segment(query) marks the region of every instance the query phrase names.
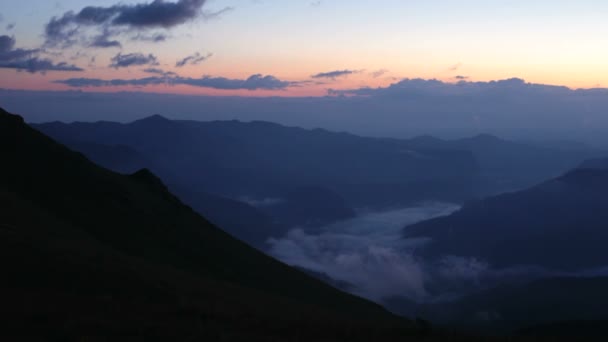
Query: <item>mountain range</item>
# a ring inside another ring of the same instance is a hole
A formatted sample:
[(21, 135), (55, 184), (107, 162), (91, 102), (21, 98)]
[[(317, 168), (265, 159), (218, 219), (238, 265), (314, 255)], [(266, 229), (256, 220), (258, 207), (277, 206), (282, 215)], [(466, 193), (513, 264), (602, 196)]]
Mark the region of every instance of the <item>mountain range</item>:
[(95, 165), (81, 154), (70, 150), (26, 125), (21, 118), (0, 110), (0, 149), (3, 163), (0, 169), (0, 262), (4, 273), (1, 293), (2, 335), (20, 334), (42, 336), (51, 340), (80, 340), (85, 336), (119, 336), (150, 340), (180, 340), (205, 339), (231, 341), (252, 340), (398, 340), (421, 333), (416, 325), (389, 313), (377, 305), (337, 290), (259, 252), (230, 236), (185, 205), (150, 171), (143, 169), (129, 175), (121, 175)]

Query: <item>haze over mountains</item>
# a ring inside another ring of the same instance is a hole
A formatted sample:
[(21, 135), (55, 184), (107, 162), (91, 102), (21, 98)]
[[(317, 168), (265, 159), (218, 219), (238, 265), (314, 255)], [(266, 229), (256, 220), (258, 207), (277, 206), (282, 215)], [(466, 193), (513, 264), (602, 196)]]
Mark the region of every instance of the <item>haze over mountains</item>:
[[(529, 83), (517, 78), (487, 82), (464, 81), (452, 83), (437, 80), (403, 79), (381, 88), (367, 88), (331, 92), (335, 96), (302, 98), (276, 97), (257, 98), (237, 97), (206, 97), (182, 95), (152, 94), (132, 92), (127, 93), (63, 92), (47, 92), (0, 90), (0, 99), (7, 108), (17, 112), (27, 113), (26, 120), (30, 122), (46, 122), (57, 119), (68, 122), (105, 120), (128, 122), (159, 112), (172, 118), (204, 121), (234, 119), (247, 121), (260, 120), (307, 128), (323, 128), (335, 131), (344, 131), (365, 136), (405, 138), (426, 134), (446, 139), (454, 139), (484, 134), (491, 134), (511, 140), (526, 141), (577, 141), (608, 148), (608, 141), (604, 133), (608, 126), (604, 113), (608, 105), (607, 89), (578, 89)], [(58, 114), (50, 119), (49, 112)]]
[[(215, 121), (211, 122), (175, 121), (157, 115), (125, 124), (107, 122), (66, 124), (58, 122), (33, 125), (38, 129), (86, 155), (99, 164), (119, 172), (133, 172), (146, 166), (160, 176), (172, 190), (193, 207), (211, 218), (236, 236), (263, 249), (266, 239), (281, 237), (290, 229), (298, 226), (312, 228), (355, 217), (356, 208), (391, 208), (433, 201), (460, 203), (482, 196), (527, 187), (571, 169), (587, 158), (602, 156), (601, 151), (587, 148), (552, 148), (508, 141), (486, 135), (451, 141), (422, 137), (409, 140), (369, 138), (323, 130), (307, 130), (264, 122)], [(247, 228), (240, 216), (256, 220), (255, 228)]]

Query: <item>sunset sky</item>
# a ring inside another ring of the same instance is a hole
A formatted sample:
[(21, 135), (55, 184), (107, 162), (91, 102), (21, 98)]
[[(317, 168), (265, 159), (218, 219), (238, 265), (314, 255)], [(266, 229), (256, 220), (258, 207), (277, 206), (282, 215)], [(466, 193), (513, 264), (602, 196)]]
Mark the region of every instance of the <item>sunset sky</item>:
[(122, 91), (126, 90), (213, 95), (278, 96), (323, 96), (331, 89), (353, 89), (365, 87), (385, 87), (404, 78), (438, 79), (447, 82), (500, 80), (516, 76), (532, 83), (563, 85), (573, 88), (608, 87), (608, 2), (596, 0), (439, 1), (380, 0), (376, 1), (330, 0), (182, 0), (178, 1), (114, 0), (20, 0), (0, 3), (0, 88), (48, 90)]

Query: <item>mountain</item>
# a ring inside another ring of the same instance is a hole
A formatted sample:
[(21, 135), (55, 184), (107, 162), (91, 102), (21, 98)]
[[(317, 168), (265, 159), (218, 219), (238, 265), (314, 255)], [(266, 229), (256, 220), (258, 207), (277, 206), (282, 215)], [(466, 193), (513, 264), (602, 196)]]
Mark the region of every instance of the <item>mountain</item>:
[(606, 336), (606, 326), (600, 330), (597, 322), (607, 322), (608, 314), (605, 308), (608, 304), (608, 298), (605, 294), (608, 278), (604, 277), (550, 277), (529, 282), (499, 286), (449, 302), (419, 306), (418, 310), (431, 320), (464, 329), (480, 329), (493, 332), (514, 332), (519, 331), (527, 335), (559, 337), (584, 337), (590, 339)]
[(0, 254), (0, 266), (3, 271), (0, 294), (2, 319), (0, 326), (2, 335), (25, 334), (42, 336), (49, 340), (81, 340), (88, 336), (117, 336), (148, 340), (283, 340), (399, 340), (417, 333), (413, 324), (389, 313), (377, 305), (344, 293), (320, 282), (255, 250), (220, 230), (172, 195), (157, 176), (145, 169), (130, 175), (121, 175), (99, 167), (85, 158), (26, 125), (21, 118), (0, 110)]
[(281, 197), (304, 187), (325, 188), (343, 198), (350, 207), (373, 206), (391, 206), (429, 200), (462, 201), (471, 197), (472, 184), (477, 174), (477, 165), (470, 152), (422, 147), (418, 147), (405, 140), (358, 137), (352, 134), (331, 132), (321, 129), (309, 130), (264, 122), (215, 121), (211, 122), (179, 121), (154, 116), (126, 124), (105, 122), (64, 124), (57, 122), (33, 126), (62, 143), (82, 142), (109, 145), (125, 145), (141, 153), (166, 170), (154, 170), (166, 183), (182, 185), (199, 191), (231, 198), (250, 198), (256, 200)]
[(443, 140), (425, 136), (411, 139), (417, 146), (440, 149), (447, 149), (468, 151), (472, 153), (478, 163), (480, 170), (480, 177), (478, 185), (478, 194), (483, 197), (504, 192), (524, 189), (537, 184), (548, 179), (556, 177), (575, 167), (586, 159), (605, 155), (605, 152), (579, 144), (568, 143), (554, 144), (538, 142), (530, 143), (511, 141), (486, 134), (482, 134), (473, 137), (455, 140)]
[(466, 204), (462, 209), (450, 215), (415, 224), (404, 229), (404, 237), (428, 237), (431, 241), (419, 250), (420, 254), (429, 257), (458, 256), (471, 257), (489, 263), (491, 267), (502, 268), (521, 266), (538, 266), (554, 271), (581, 271), (605, 266), (608, 255), (605, 247), (608, 242), (608, 170), (594, 169), (576, 169), (562, 176), (525, 190), (496, 196)]
[(235, 237), (261, 250), (266, 250), (267, 245), (266, 243), (269, 238), (283, 236), (288, 229), (288, 227), (276, 222), (273, 218), (261, 210), (247, 203), (227, 198), (193, 190), (185, 187), (174, 186), (170, 188), (182, 200), (198, 213), (205, 216), (207, 219)]
[(579, 167), (579, 168), (586, 169), (608, 169), (608, 158), (597, 158), (593, 159), (589, 159), (584, 161)]

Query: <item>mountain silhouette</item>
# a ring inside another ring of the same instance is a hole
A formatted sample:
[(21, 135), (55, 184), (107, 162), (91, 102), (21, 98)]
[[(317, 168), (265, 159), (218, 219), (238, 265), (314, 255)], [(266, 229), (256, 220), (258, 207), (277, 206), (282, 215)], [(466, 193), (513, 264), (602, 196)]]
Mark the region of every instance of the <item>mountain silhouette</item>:
[(608, 170), (594, 169), (575, 169), (562, 176), (522, 191), (504, 194), (470, 203), (451, 215), (415, 224), (404, 229), (404, 237), (427, 237), (432, 240), (418, 252), (424, 255), (433, 257), (448, 256), (458, 256), (473, 257), (490, 263), (492, 267), (537, 266), (556, 271), (575, 271), (603, 267), (608, 256), (605, 246), (608, 242), (608, 231), (606, 227), (608, 220)]
[(34, 334), (57, 340), (80, 340), (80, 336), (132, 336), (150, 340), (183, 340), (195, 338), (222, 340), (389, 340), (400, 339), (417, 331), (409, 321), (394, 316), (375, 304), (337, 290), (255, 250), (225, 233), (181, 203), (153, 173), (144, 169), (130, 175), (121, 175), (96, 166), (81, 154), (70, 150), (26, 125), (21, 118), (0, 110), (0, 153), (2, 160), (0, 171), (0, 261), (3, 272), (1, 298), (2, 334)]
[(288, 195), (302, 187), (318, 187), (327, 189), (343, 198), (350, 207), (375, 206), (392, 206), (403, 203), (407, 204), (427, 200), (444, 200), (461, 201), (471, 197), (471, 184), (477, 173), (477, 165), (469, 152), (464, 151), (418, 147), (405, 140), (360, 137), (352, 134), (332, 132), (320, 129), (309, 130), (266, 122), (213, 121), (207, 122), (169, 120), (155, 116), (125, 124), (104, 122), (63, 124), (58, 122), (33, 126), (68, 146), (75, 142), (127, 146), (147, 157), (165, 170), (152, 169), (169, 185), (182, 185), (198, 191), (235, 199), (246, 197), (256, 199), (277, 198)]

